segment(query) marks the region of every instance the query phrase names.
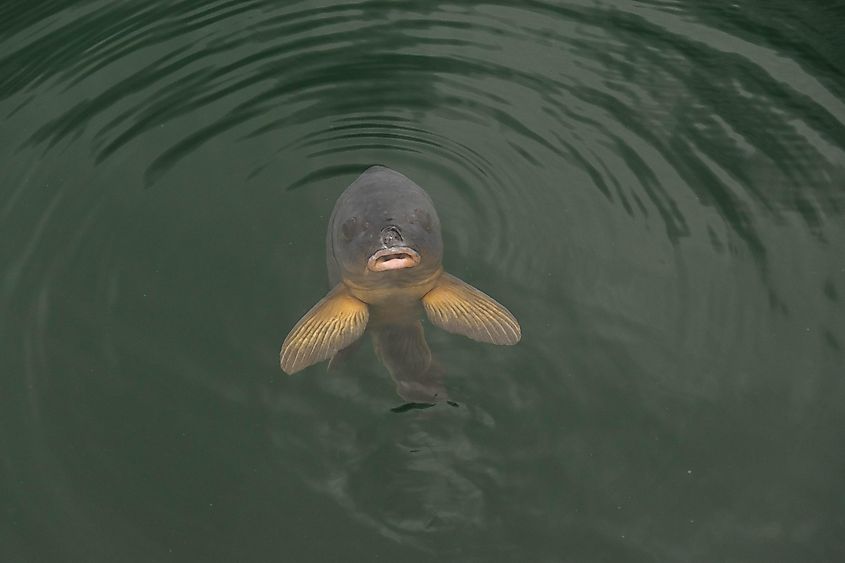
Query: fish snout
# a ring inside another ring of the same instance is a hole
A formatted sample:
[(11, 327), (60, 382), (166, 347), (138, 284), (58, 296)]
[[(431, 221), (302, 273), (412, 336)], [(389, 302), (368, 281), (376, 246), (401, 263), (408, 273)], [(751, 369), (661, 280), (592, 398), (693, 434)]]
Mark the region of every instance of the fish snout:
[(369, 270), (376, 272), (412, 268), (418, 265), (422, 259), (419, 252), (409, 246), (405, 241), (400, 229), (395, 226), (387, 226), (380, 232), (380, 240), (382, 247), (369, 257), (367, 266)]
[(383, 246), (387, 248), (404, 245), (404, 239), (398, 227), (393, 226), (389, 226), (382, 229), (380, 237)]

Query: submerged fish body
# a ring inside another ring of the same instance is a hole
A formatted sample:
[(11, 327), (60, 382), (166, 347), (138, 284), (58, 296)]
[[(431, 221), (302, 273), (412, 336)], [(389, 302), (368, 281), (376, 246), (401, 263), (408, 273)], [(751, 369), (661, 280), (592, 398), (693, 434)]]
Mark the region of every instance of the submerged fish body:
[(521, 336), (519, 324), (507, 309), (479, 290), (442, 270), (443, 249), (439, 218), (427, 193), (404, 175), (383, 166), (372, 166), (356, 179), (339, 197), (329, 221), (326, 240), (327, 264), (331, 291), (293, 327), (282, 345), (280, 359), (281, 369), (289, 375), (323, 360), (334, 360), (367, 331), (371, 332), (376, 353), (391, 375), (402, 398), (414, 402), (436, 402), (446, 399), (441, 370), (432, 359), (420, 319), (423, 310), (434, 325), (479, 341), (505, 345), (517, 344)]

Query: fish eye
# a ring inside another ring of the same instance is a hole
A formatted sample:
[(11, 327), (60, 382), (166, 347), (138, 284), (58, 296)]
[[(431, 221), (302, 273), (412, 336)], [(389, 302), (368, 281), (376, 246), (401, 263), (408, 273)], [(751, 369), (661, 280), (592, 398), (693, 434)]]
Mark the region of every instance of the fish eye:
[(423, 229), (428, 232), (431, 232), (432, 228), (432, 224), (430, 214), (426, 211), (418, 208), (413, 211), (413, 219), (420, 224)]
[(348, 242), (352, 240), (355, 236), (358, 230), (358, 222), (356, 216), (346, 220), (342, 225), (341, 230), (344, 240)]

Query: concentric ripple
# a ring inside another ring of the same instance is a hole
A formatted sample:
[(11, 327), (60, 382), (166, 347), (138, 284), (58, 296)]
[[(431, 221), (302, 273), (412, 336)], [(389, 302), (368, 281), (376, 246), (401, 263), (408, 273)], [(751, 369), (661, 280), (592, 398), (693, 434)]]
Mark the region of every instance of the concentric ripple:
[[(393, 0), (272, 2), (264, 0), (115, 2), (97, 1), (0, 5), (0, 331), (2, 491), (11, 501), (0, 522), (2, 560), (269, 560), (403, 559), (500, 560), (831, 560), (841, 536), (841, 446), (845, 352), (845, 69), (840, 37), (845, 14), (831, 3), (648, 1), (402, 2)], [(524, 341), (514, 348), (485, 347), (427, 326), (427, 335), (458, 406), (390, 412), (399, 402), (367, 345), (341, 374), (324, 374), (320, 365), (290, 380), (277, 371), (278, 345), (299, 317), (325, 293), (324, 233), (334, 199), (362, 171), (375, 162), (396, 168), (430, 192), (444, 225), (445, 268), (506, 304), (522, 323)]]

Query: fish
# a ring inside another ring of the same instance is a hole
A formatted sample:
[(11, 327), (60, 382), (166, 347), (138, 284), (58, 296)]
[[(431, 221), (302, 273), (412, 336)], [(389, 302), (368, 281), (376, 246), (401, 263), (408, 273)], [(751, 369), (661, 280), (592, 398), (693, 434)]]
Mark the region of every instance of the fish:
[(286, 374), (293, 374), (319, 362), (330, 360), (330, 369), (357, 346), (365, 332), (370, 332), (376, 354), (394, 381), (398, 396), (413, 403), (435, 403), (449, 400), (443, 381), (443, 370), (433, 357), (425, 337), (421, 319), (424, 313), (432, 325), (477, 341), (499, 345), (515, 345), (521, 340), (521, 326), (510, 311), (485, 293), (444, 270), (441, 224), (430, 195), (404, 174), (378, 164), (368, 168), (340, 194), (329, 219), (326, 238), (326, 258), (330, 291), (297, 322), (285, 339), (280, 349), (280, 367)]

